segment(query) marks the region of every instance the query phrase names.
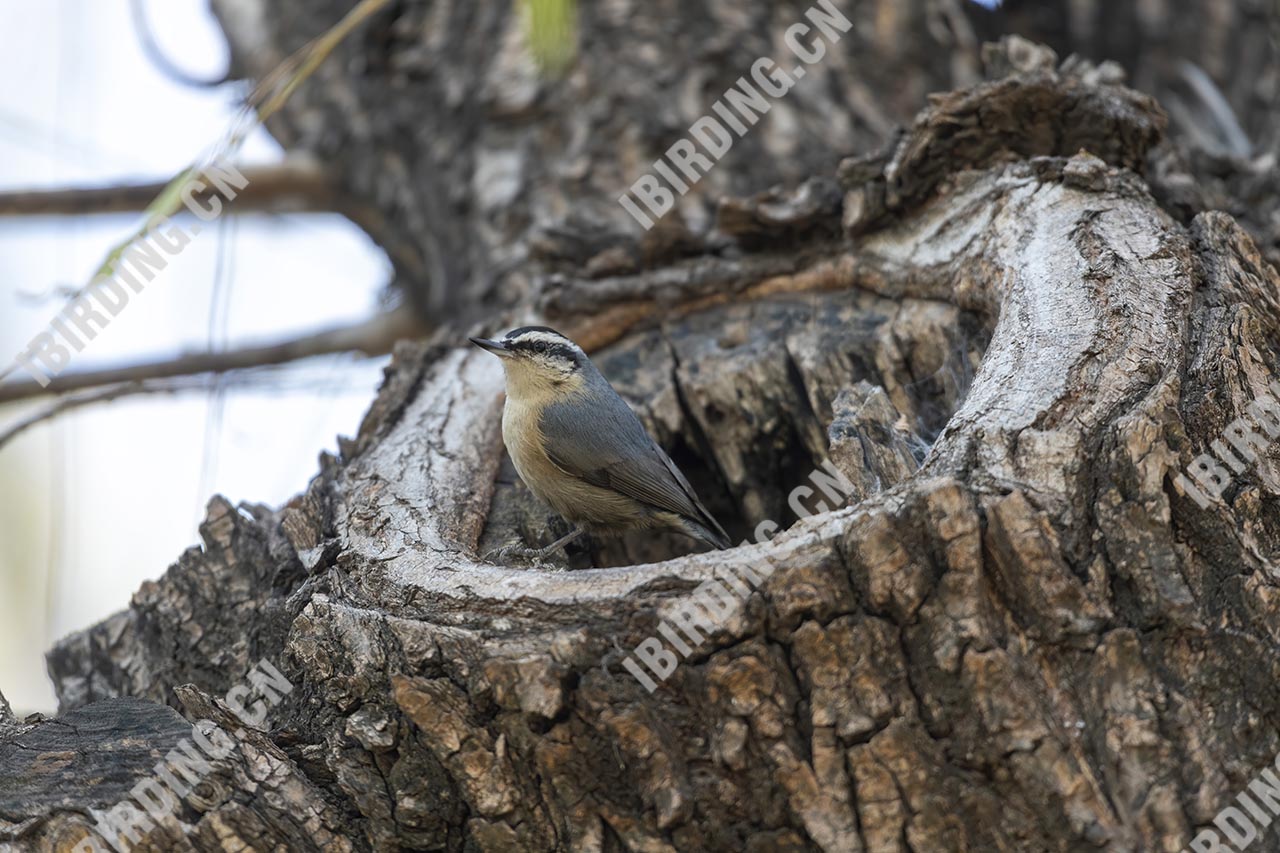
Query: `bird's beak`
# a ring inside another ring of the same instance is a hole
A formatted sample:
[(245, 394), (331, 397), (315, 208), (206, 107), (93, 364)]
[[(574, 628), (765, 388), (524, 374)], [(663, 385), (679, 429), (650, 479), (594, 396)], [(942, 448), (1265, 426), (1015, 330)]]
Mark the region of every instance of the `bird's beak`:
[(470, 342), (487, 351), (502, 358), (507, 358), (511, 356), (511, 352), (503, 341), (487, 339), (475, 337), (469, 337)]

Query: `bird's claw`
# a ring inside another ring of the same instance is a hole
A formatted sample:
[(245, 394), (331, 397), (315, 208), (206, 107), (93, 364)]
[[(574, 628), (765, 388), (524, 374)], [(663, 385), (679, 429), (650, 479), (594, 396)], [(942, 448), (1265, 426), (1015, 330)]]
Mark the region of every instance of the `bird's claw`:
[(489, 562), (501, 563), (513, 559), (527, 560), (533, 568), (549, 568), (555, 570), (564, 570), (565, 567), (544, 562), (545, 558), (549, 556), (553, 549), (547, 548), (533, 548), (518, 544), (512, 544), (491, 550), (484, 555), (484, 559)]

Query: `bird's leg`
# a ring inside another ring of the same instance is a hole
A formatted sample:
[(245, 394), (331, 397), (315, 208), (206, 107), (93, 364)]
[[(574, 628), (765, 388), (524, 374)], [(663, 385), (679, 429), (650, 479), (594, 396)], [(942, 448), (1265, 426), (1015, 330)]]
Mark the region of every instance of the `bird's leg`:
[(575, 528), (571, 532), (543, 548), (531, 548), (520, 545), (512, 545), (503, 547), (490, 552), (485, 558), (496, 557), (500, 558), (521, 557), (539, 561), (551, 555), (577, 539), (586, 532), (583, 528)]
[(564, 536), (547, 546), (541, 549), (536, 549), (533, 553), (539, 557), (545, 557), (566, 546), (581, 537), (585, 532), (584, 528), (579, 527), (574, 529)]

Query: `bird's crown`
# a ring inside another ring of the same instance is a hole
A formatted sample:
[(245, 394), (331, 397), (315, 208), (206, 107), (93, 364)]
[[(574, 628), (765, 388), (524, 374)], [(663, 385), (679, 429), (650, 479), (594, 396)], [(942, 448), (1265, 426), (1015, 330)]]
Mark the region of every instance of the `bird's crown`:
[(527, 326), (510, 331), (504, 336), (503, 341), (508, 350), (516, 354), (536, 355), (562, 359), (575, 363), (584, 354), (580, 347), (571, 340), (555, 330), (544, 326)]

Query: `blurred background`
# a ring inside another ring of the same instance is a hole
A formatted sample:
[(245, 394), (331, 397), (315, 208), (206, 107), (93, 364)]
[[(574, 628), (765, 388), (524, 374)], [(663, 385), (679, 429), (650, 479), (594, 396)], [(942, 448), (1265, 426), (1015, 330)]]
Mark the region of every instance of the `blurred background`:
[[(243, 379), (232, 376), (196, 392), (132, 396), (70, 412), (25, 431), (0, 448), (0, 689), (19, 713), (56, 709), (42, 657), (54, 640), (123, 608), (142, 580), (159, 576), (184, 549), (198, 542), (197, 526), (211, 494), (278, 505), (299, 490), (316, 471), (316, 454), (356, 428), (379, 379), (383, 359), (315, 358)], [(0, 61), (0, 155), (0, 193), (29, 189), (109, 186), (170, 179), (226, 134), (247, 91), (245, 84), (190, 85), (223, 76), (228, 62), (225, 41), (204, 0), (101, 1), (53, 0), (40, 4), (0, 3), (0, 31), (9, 34)], [(185, 352), (226, 350), (356, 321), (373, 312), (390, 273), (385, 256), (359, 229), (337, 214), (238, 214), (231, 212), (207, 226), (73, 363), (72, 370), (161, 359)], [(109, 249), (139, 226), (139, 213), (86, 217), (0, 216), (0, 359), (7, 363), (63, 307), (66, 290), (86, 283)], [(242, 167), (280, 162), (284, 154), (268, 134), (258, 128), (234, 161)], [(51, 404), (46, 399), (0, 406), (0, 433)]]

